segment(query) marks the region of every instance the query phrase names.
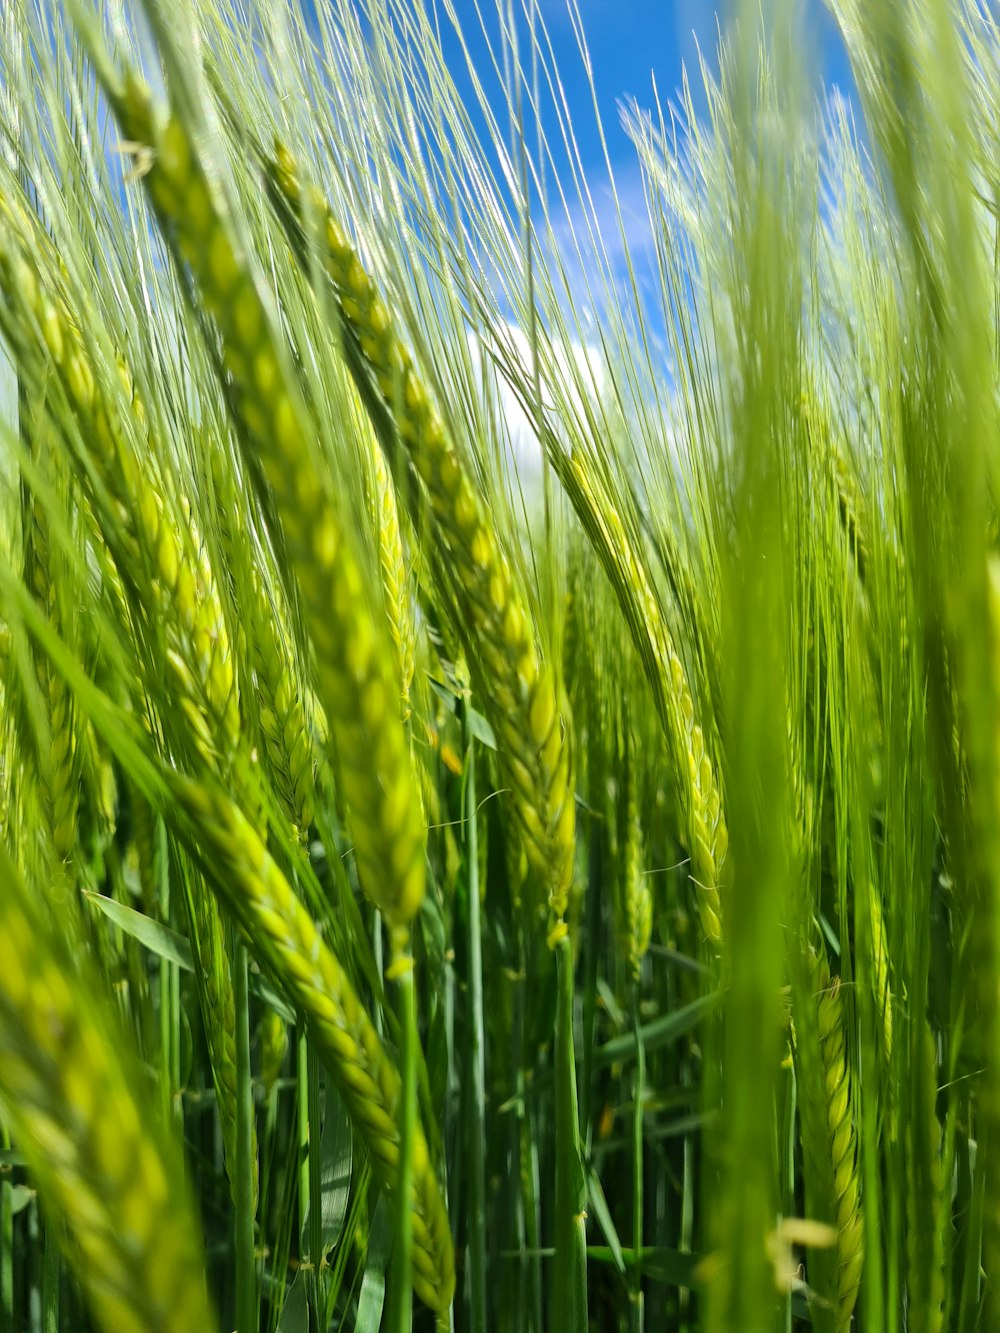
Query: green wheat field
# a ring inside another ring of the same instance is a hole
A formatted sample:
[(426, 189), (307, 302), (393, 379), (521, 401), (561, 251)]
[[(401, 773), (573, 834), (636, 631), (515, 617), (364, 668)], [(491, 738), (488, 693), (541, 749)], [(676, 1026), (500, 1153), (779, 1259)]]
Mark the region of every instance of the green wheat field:
[(552, 4), (511, 0), (5, 0), (0, 23), (0, 1333), (539, 1333), (1000, 1332), (1000, 19), (991, 0), (831, 0), (857, 89), (823, 91), (808, 13), (789, 0), (736, 4), (681, 89), (619, 110), (641, 185), (641, 228), (610, 176), (585, 176), (549, 32)]

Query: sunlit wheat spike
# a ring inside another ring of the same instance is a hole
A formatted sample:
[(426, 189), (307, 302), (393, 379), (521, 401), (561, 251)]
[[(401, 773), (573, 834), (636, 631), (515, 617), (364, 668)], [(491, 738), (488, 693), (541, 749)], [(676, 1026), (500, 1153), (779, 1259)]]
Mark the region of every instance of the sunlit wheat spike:
[(620, 787), (618, 806), (618, 843), (615, 860), (620, 867), (619, 875), (620, 883), (618, 910), (620, 918), (620, 931), (624, 942), (632, 978), (638, 980), (642, 961), (649, 947), (652, 925), (652, 898), (643, 871), (643, 834), (640, 818), (636, 774), (634, 770), (635, 756), (629, 752), (634, 743), (625, 724), (619, 756)]
[[(285, 989), (309, 1022), (310, 1029), (372, 1158), (378, 1178), (391, 1190), (398, 1158), (397, 1110), (400, 1090), (399, 1075), (340, 964), (320, 936), (313, 921), (243, 815), (223, 792), (176, 776), (171, 784), (175, 795), (192, 820), (195, 835), (206, 854), (214, 888), (244, 930), (250, 950)], [(413, 1166), (413, 1281), (415, 1290), (433, 1310), (447, 1309), (454, 1292), (454, 1258), (448, 1218), (423, 1134), (418, 1130)]]
[[(102, 382), (82, 335), (64, 303), (53, 274), (40, 265), (45, 249), (28, 252), (31, 237), (8, 234), (0, 241), (0, 295), (6, 331), (20, 365), (35, 370), (50, 360), (57, 372), (66, 403), (76, 420), (91, 465), (110, 499), (111, 512), (94, 493), (94, 510), (103, 512), (102, 531), (113, 552), (117, 574), (131, 583), (136, 595), (130, 603), (165, 631), (166, 668), (182, 709), (195, 726), (201, 753), (215, 762), (233, 753), (239, 738), (239, 707), (230, 647), (215, 586), (202, 546), (193, 531), (184, 536), (168, 511), (153, 478), (137, 461), (131, 440), (145, 438), (145, 416), (124, 362), (119, 358), (113, 387)], [(121, 402), (136, 416), (126, 430)], [(79, 475), (89, 484), (90, 473), (82, 468)]]
[(832, 431), (828, 412), (814, 393), (803, 394), (801, 409), (810, 446), (817, 452), (820, 471), (830, 478), (834, 488), (840, 524), (853, 567), (863, 588), (870, 563), (870, 546), (862, 521), (862, 503), (855, 476)]
[(187, 1199), (177, 1145), (166, 1136), (149, 1101), (139, 1064), (87, 970), (73, 966), (32, 907), (16, 871), (0, 848), (0, 871), (5, 883), (0, 898), (0, 1106), (48, 1209), (65, 1223), (67, 1255), (105, 1333), (185, 1333), (216, 1328), (205, 1290), (198, 1226)]
[(415, 668), (415, 631), (409, 589), (409, 579), (394, 485), (387, 468), (382, 450), (377, 441), (370, 437), (370, 428), (363, 433), (369, 438), (372, 473), (370, 504), (377, 533), (387, 616), (401, 681), (404, 722), (409, 720), (411, 705), (411, 692)]
[[(0, 246), (0, 284), (9, 314), (22, 317), (12, 341), (28, 355), (33, 323), (45, 331), (45, 344), (101, 478), (115, 501), (115, 516), (105, 530), (111, 543), (117, 543), (120, 562), (133, 586), (151, 594), (153, 605), (140, 605), (142, 613), (165, 622), (167, 675), (196, 753), (224, 771), (239, 742), (238, 697), (227, 633), (212, 575), (203, 549), (192, 529), (186, 544), (152, 481), (135, 460), (118, 415), (115, 397), (101, 386), (82, 337), (45, 272), (33, 269), (26, 252)], [(235, 1153), (235, 1109), (234, 1018), (231, 981), (218, 910), (213, 898), (203, 896), (191, 921), (203, 971), (202, 1009), (219, 1097), (219, 1109), (230, 1167)], [(145, 434), (145, 415), (123, 361), (119, 359), (115, 374), (141, 434)], [(56, 672), (47, 671), (68, 700), (71, 696)], [(37, 581), (40, 566), (37, 557), (32, 567)], [(53, 752), (61, 742), (53, 730)]]
[(424, 890), (424, 831), (399, 706), (399, 690), (392, 682), (384, 626), (368, 610), (359, 558), (336, 509), (328, 480), (315, 470), (310, 439), (314, 431), (302, 394), (246, 260), (241, 253), (182, 121), (173, 115), (165, 123), (156, 115), (147, 89), (130, 73), (120, 89), (108, 89), (117, 119), (131, 139), (148, 144), (155, 157), (142, 180), (178, 260), (195, 278), (200, 296), (222, 335), (224, 362), (238, 397), (242, 440), (263, 469), (274, 497), (315, 653), (318, 690), (330, 728), (351, 823), (361, 883), (392, 924), (405, 924), (417, 912)]
[(886, 1072), (891, 1069), (893, 1048), (893, 997), (890, 979), (890, 964), (888, 938), (880, 894), (873, 882), (868, 883), (868, 902), (871, 925), (871, 940), (873, 967), (872, 977), (877, 1018), (881, 1021), (881, 1054)]
[(721, 789), (687, 674), (645, 567), (615, 505), (583, 456), (556, 449), (552, 456), (560, 478), (614, 590), (650, 686), (675, 765), (676, 779), (686, 817), (682, 832), (691, 860), (691, 872), (704, 934), (712, 948), (720, 948), (723, 935), (723, 913), (720, 882), (728, 847), (728, 834)]
[[(72, 695), (57, 672), (52, 671), (42, 654), (35, 652), (35, 673), (47, 715), (47, 745), (38, 758), (38, 775), (49, 822), (52, 852), (56, 863), (66, 861), (76, 840), (79, 791), (79, 769), (77, 753), (77, 720)], [(53, 549), (49, 529), (49, 518), (42, 499), (27, 492), (22, 514), (25, 552), (25, 580), (43, 613), (58, 631), (63, 631), (59, 605), (60, 553)], [(57, 452), (47, 446), (48, 426), (41, 414), (31, 412), (24, 392), (19, 400), (20, 431), (36, 465), (57, 485), (64, 475)]]
[[(312, 210), (322, 221), (323, 258), (345, 327), (355, 341), (368, 375), (394, 419), (403, 448), (388, 450), (389, 462), (399, 466), (406, 457), (426, 491), (430, 510), (445, 542), (461, 607), (467, 618), (460, 627), (469, 658), (479, 671), (484, 704), (500, 740), (500, 759), (512, 792), (528, 855), (558, 917), (564, 913), (573, 876), (575, 817), (569, 704), (551, 664), (541, 657), (522, 590), (497, 538), (483, 499), (458, 452), (386, 305), (320, 193), (309, 196)], [(301, 208), (303, 187), (296, 161), (280, 144), (269, 171), (276, 191), (295, 217)]]
[(235, 610), (244, 629), (257, 692), (257, 716), (274, 790), (291, 824), (304, 834), (312, 822), (316, 806), (318, 774), (330, 785), (322, 747), (327, 723), (309, 687), (305, 684), (279, 588), (266, 578), (262, 554), (255, 559), (251, 535), (241, 515), (242, 496), (234, 482), (231, 466), (225, 463), (218, 446), (211, 449), (213, 485), (221, 547), (229, 574)]

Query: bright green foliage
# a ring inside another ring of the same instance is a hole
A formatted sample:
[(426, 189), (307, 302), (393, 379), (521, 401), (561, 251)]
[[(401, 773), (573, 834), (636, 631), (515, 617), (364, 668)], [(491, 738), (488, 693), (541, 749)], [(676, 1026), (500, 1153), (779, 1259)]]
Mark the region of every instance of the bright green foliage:
[(309, 687), (299, 677), (299, 668), (289, 628), (285, 601), (277, 584), (266, 586), (262, 569), (254, 561), (249, 532), (240, 523), (240, 507), (243, 497), (217, 448), (212, 453), (212, 479), (217, 508), (221, 551), (229, 573), (251, 664), (256, 694), (257, 718), (275, 792), (291, 824), (307, 831), (315, 814), (317, 780), (329, 780), (323, 755), (326, 721)]
[[(134, 393), (125, 363), (120, 360), (112, 370), (118, 385), (101, 385), (82, 337), (55, 290), (55, 275), (38, 266), (25, 247), (34, 243), (45, 257), (51, 257), (37, 235), (12, 233), (0, 248), (0, 285), (13, 338), (27, 371), (36, 375), (50, 357), (98, 481), (113, 510), (106, 532), (120, 570), (143, 599), (141, 614), (165, 617), (167, 628), (166, 663), (174, 677), (183, 710), (196, 735), (198, 747), (207, 759), (225, 761), (239, 737), (239, 716), (230, 649), (210, 572), (192, 551), (186, 550), (157, 490), (132, 451), (145, 435), (145, 413)], [(130, 439), (120, 414), (122, 405), (113, 388), (123, 388), (135, 435)], [(43, 341), (25, 342), (38, 329)]]
[[(809, 85), (810, 7), (741, 1), (707, 62), (668, 108), (650, 86), (603, 133), (610, 163), (585, 179), (580, 118), (601, 107), (601, 50), (557, 69), (541, 4), (470, 6), (415, 0), (185, 1), (10, 0), (0, 19), (0, 1331), (197, 1330), (277, 1331), (720, 1333), (968, 1333), (1000, 1327), (1000, 268), (994, 183), (1000, 161), (1000, 30), (980, 0), (829, 0), (857, 86), (850, 102)], [(565, 109), (582, 71), (594, 108)]]
[[(72, 849), (76, 835), (78, 771), (76, 725), (72, 693), (43, 657), (36, 660), (36, 675), (47, 713), (48, 744), (39, 756), (38, 770), (48, 817), (52, 850), (57, 861), (63, 861)], [(52, 565), (54, 556), (49, 539), (47, 520), (43, 509), (29, 500), (24, 525), (26, 530), (25, 579), (38, 604), (53, 625), (59, 624), (58, 583)], [(36, 462), (44, 462), (44, 449), (35, 448)]]

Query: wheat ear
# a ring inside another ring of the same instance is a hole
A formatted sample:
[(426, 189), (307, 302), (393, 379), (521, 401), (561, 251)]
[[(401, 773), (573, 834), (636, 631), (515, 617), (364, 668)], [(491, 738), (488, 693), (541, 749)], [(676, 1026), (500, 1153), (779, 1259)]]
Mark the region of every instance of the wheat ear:
[(253, 627), (252, 652), (255, 679), (260, 697), (259, 723), (277, 793), (290, 822), (305, 836), (312, 822), (317, 808), (318, 782), (328, 771), (321, 744), (326, 734), (326, 717), (320, 717), (321, 707), (301, 679), (288, 628), (265, 591), (258, 572), (250, 573), (248, 618)]
[(212, 473), (222, 550), (228, 569), (233, 597), (245, 634), (257, 690), (259, 725), (274, 790), (290, 823), (304, 833), (313, 821), (317, 796), (317, 775), (327, 773), (322, 747), (326, 734), (326, 719), (318, 715), (319, 705), (302, 679), (279, 588), (265, 585), (262, 567), (252, 560), (252, 534), (241, 522), (241, 497), (217, 445), (212, 448)]
[[(575, 817), (568, 700), (560, 693), (552, 666), (541, 659), (522, 592), (489, 523), (485, 504), (455, 447), (386, 306), (320, 193), (310, 193), (310, 211), (322, 222), (323, 258), (345, 329), (361, 361), (350, 361), (364, 398), (375, 390), (393, 419), (405, 450), (387, 447), (389, 465), (399, 467), (407, 457), (423, 488), (448, 557), (463, 615), (460, 626), (468, 656), (482, 676), (484, 706), (500, 741), (499, 755), (505, 779), (509, 782), (531, 865), (548, 890), (553, 912), (563, 917), (573, 876)], [(296, 161), (280, 144), (269, 173), (279, 198), (297, 219), (302, 203), (302, 186)]]
[(832, 979), (825, 957), (810, 950), (808, 965), (811, 988), (810, 1010), (796, 1039), (796, 1064), (799, 1069), (801, 1092), (799, 1101), (806, 1166), (807, 1201), (820, 1215), (817, 1220), (830, 1222), (837, 1232), (833, 1256), (814, 1250), (810, 1268), (810, 1282), (825, 1303), (814, 1305), (814, 1323), (840, 1333), (848, 1333), (859, 1291), (864, 1252), (857, 1136), (855, 1126), (843, 999), (839, 976)]
[(378, 545), (387, 616), (401, 684), (403, 722), (409, 722), (411, 710), (411, 692), (415, 669), (415, 630), (409, 588), (409, 582), (395, 491), (380, 444), (371, 436), (370, 426), (361, 431), (370, 444), (372, 479), (369, 501), (378, 537)]
[[(79, 782), (77, 755), (77, 725), (72, 694), (59, 674), (51, 670), (44, 656), (36, 650), (34, 654), (35, 672), (47, 715), (48, 734), (45, 752), (39, 756), (38, 775), (49, 824), (52, 852), (57, 862), (66, 861), (76, 841)], [(54, 563), (58, 558), (51, 548), (48, 518), (38, 497), (28, 495), (25, 516), (25, 581), (42, 611), (57, 630), (61, 630)], [(22, 433), (26, 433), (36, 463), (51, 474), (58, 475), (57, 461), (44, 446), (46, 423), (37, 421), (31, 425), (22, 419)], [(27, 403), (23, 394), (19, 407), (21, 414), (27, 413)]]
[(686, 813), (684, 836), (691, 859), (691, 873), (704, 935), (714, 948), (721, 947), (723, 926), (720, 889), (721, 875), (728, 848), (728, 832), (719, 785), (685, 669), (645, 567), (617, 509), (580, 454), (569, 454), (558, 446), (547, 451), (614, 591), (651, 689), (676, 768), (677, 781)]
[[(93, 369), (83, 338), (43, 272), (34, 270), (24, 253), (12, 245), (0, 249), (0, 285), (9, 313), (21, 315), (12, 340), (22, 355), (31, 356), (30, 333), (33, 324), (42, 330), (49, 355), (90, 448), (100, 479), (110, 491), (116, 513), (108, 535), (117, 539), (122, 566), (165, 623), (168, 676), (195, 751), (217, 770), (225, 771), (240, 740), (238, 697), (231, 653), (215, 582), (196, 534), (185, 544), (153, 485), (135, 462), (112, 396), (104, 392)], [(234, 1163), (236, 1090), (233, 986), (218, 908), (204, 890), (195, 885), (187, 899), (189, 924), (202, 969), (200, 997), (229, 1165)], [(136, 429), (145, 431), (145, 413), (121, 358), (117, 375)]]
[(155, 113), (147, 88), (129, 71), (122, 86), (105, 86), (125, 136), (150, 148), (153, 160), (144, 180), (157, 217), (178, 261), (189, 270), (222, 336), (223, 356), (242, 422), (241, 440), (262, 466), (273, 494), (314, 647), (319, 693), (330, 726), (347, 803), (361, 883), (391, 924), (406, 924), (418, 909), (424, 890), (423, 828), (410, 760), (380, 623), (367, 612), (360, 565), (336, 510), (328, 481), (314, 468), (310, 422), (298, 381), (290, 370), (262, 298), (182, 121), (174, 115), (164, 125)]
[(618, 815), (619, 830), (616, 860), (620, 867), (618, 878), (620, 882), (618, 909), (631, 978), (638, 981), (642, 959), (649, 947), (652, 925), (652, 897), (642, 869), (643, 836), (638, 807), (638, 795), (631, 751), (632, 742), (626, 723), (619, 754), (621, 781)]
[(123, 1032), (119, 1032), (97, 984), (67, 958), (34, 908), (5, 852), (0, 848), (0, 873), (5, 881), (0, 897), (0, 1106), (48, 1208), (65, 1222), (66, 1250), (97, 1319), (107, 1333), (185, 1333), (216, 1328), (204, 1285), (198, 1226), (185, 1194), (179, 1153), (144, 1096), (145, 1082)]
[[(881, 1036), (880, 1051), (888, 1086), (891, 1082), (888, 1076), (891, 1069), (893, 1045), (893, 998), (891, 986), (888, 938), (882, 907), (881, 897), (873, 879), (868, 877), (867, 892), (871, 931), (872, 973), (876, 1014), (881, 1024)], [(893, 1111), (890, 1106), (888, 1115), (893, 1116)]]
[[(194, 727), (199, 749), (212, 762), (236, 748), (239, 737), (239, 706), (230, 648), (218, 597), (203, 552), (193, 557), (154, 485), (137, 465), (117, 403), (121, 395), (105, 389), (95, 371), (82, 336), (55, 287), (55, 278), (27, 257), (28, 236), (19, 243), (12, 236), (0, 239), (0, 292), (8, 336), (21, 365), (38, 365), (40, 356), (51, 361), (76, 421), (92, 467), (113, 508), (103, 530), (114, 552), (117, 569), (130, 581), (137, 594), (135, 602), (152, 621), (162, 621), (166, 628), (166, 663), (182, 709)], [(119, 362), (119, 388), (128, 399), (132, 431), (145, 431), (145, 417), (124, 364)], [(35, 330), (45, 339), (40, 347)], [(81, 473), (90, 482), (89, 470)]]
[[(173, 793), (188, 815), (212, 869), (212, 884), (244, 931), (251, 952), (284, 987), (307, 1019), (317, 1047), (323, 1052), (353, 1120), (370, 1153), (378, 1177), (387, 1188), (393, 1188), (399, 1157), (398, 1107), (401, 1081), (375, 1030), (343, 970), (282, 873), (238, 808), (220, 791), (175, 775), (171, 780)], [(454, 1259), (447, 1214), (429, 1157), (426, 1140), (418, 1126), (413, 1152), (413, 1241), (412, 1274), (415, 1291), (433, 1310), (446, 1310), (454, 1293)]]

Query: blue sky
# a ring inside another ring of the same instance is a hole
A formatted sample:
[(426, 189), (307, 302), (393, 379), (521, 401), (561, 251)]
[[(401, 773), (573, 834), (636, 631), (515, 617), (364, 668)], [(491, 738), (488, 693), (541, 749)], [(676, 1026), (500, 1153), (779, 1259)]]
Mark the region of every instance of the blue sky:
[[(651, 105), (654, 74), (662, 102), (672, 100), (682, 78), (682, 67), (686, 65), (697, 88), (698, 49), (713, 63), (719, 22), (725, 22), (726, 5), (716, 5), (707, 0), (577, 0), (590, 50), (599, 107), (616, 159), (628, 146), (618, 126), (617, 102), (635, 97), (641, 105)], [(590, 112), (591, 98), (565, 0), (535, 0), (537, 10), (548, 29), (571, 111), (586, 167), (600, 161), (600, 148)], [(835, 26), (822, 0), (802, 0), (810, 46), (803, 53), (823, 82), (847, 92), (852, 87), (845, 53)], [(474, 0), (454, 0), (478, 68), (485, 66), (485, 48), (478, 36)], [(460, 87), (465, 85), (455, 45), (444, 32), (446, 54), (454, 57), (453, 68)], [(490, 11), (496, 1), (486, 0), (483, 9)], [(520, 9), (522, 0), (515, 0), (515, 9)]]
[[(633, 147), (620, 123), (619, 104), (634, 99), (641, 108), (653, 108), (653, 77), (664, 109), (675, 100), (685, 65), (699, 106), (699, 50), (714, 69), (719, 23), (724, 23), (728, 7), (705, 0), (577, 0), (591, 57), (597, 101), (627, 223), (630, 210), (635, 214), (635, 240), (644, 229), (641, 181)], [(535, 0), (537, 12), (548, 29), (583, 165), (600, 203), (604, 173), (602, 150), (592, 107), (592, 97), (566, 0)], [(843, 45), (822, 0), (800, 0), (805, 16), (804, 64), (817, 80), (850, 96), (852, 85)], [(478, 73), (485, 78), (491, 66), (473, 0), (453, 0)], [(467, 107), (472, 108), (473, 97), (457, 42), (442, 22), (441, 29), (445, 55)], [(479, 0), (479, 7), (495, 20), (496, 9), (507, 10), (508, 0)], [(559, 136), (552, 110), (543, 113), (543, 124), (550, 143)], [(503, 100), (498, 87), (492, 95), (487, 77), (487, 91), (498, 112)], [(616, 231), (610, 215), (608, 228), (601, 227), (606, 237)], [(514, 0), (514, 12), (521, 12), (524, 0)], [(533, 141), (530, 122), (526, 128), (529, 145)], [(609, 210), (611, 192), (604, 190)]]
[[(617, 101), (633, 97), (642, 105), (650, 105), (653, 74), (663, 101), (671, 100), (682, 79), (682, 65), (686, 65), (696, 88), (699, 48), (713, 66), (720, 17), (725, 21), (726, 5), (713, 5), (709, 0), (578, 0), (590, 49), (600, 109), (614, 149), (627, 150), (627, 142), (618, 128)], [(580, 106), (579, 127), (591, 127), (590, 95), (576, 49), (576, 39), (567, 16), (566, 0), (537, 0), (540, 13), (548, 24), (571, 106), (576, 102)], [(833, 22), (821, 0), (806, 0), (807, 21), (815, 44), (811, 55), (818, 58), (822, 79), (844, 85), (849, 79), (845, 55)], [(597, 137), (592, 133), (580, 144), (585, 158), (600, 159)]]

